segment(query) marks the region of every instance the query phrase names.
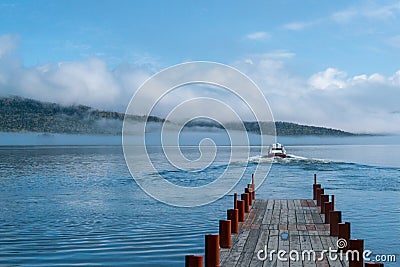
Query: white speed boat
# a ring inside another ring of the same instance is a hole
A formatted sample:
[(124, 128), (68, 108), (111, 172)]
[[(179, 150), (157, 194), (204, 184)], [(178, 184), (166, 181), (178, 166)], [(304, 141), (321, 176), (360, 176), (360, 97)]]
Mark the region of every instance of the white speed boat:
[(286, 158), (287, 156), (286, 151), (283, 145), (279, 143), (275, 143), (270, 146), (268, 154), (268, 157), (275, 157)]

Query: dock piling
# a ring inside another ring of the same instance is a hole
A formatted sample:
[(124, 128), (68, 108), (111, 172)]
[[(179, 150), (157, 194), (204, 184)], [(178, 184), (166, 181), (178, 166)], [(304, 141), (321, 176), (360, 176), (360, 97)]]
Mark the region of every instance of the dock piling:
[(324, 203), (324, 207), (325, 221), (324, 219), (325, 224), (329, 224), (330, 222), (330, 216), (329, 218), (330, 214), (330, 211), (334, 210), (333, 209), (333, 203), (331, 202), (326, 202)]
[(245, 207), (245, 203), (244, 200), (237, 200), (236, 203), (237, 203), (238, 213), (238, 221), (240, 222), (244, 222)]
[(245, 194), (246, 192), (249, 196), (248, 200), (249, 198), (249, 206), (252, 206), (253, 199), (252, 198), (252, 189), (250, 188), (245, 188)]
[(339, 229), (339, 223), (341, 223), (341, 211), (330, 211), (330, 220), (329, 218), (330, 224), (330, 235), (333, 236), (338, 236)]
[[(350, 235), (350, 222), (345, 222), (343, 223), (339, 223), (338, 228), (338, 238), (341, 239), (341, 238), (346, 240), (348, 245), (349, 245)], [(346, 252), (348, 250), (348, 246), (344, 248), (342, 248), (342, 251)]]
[(317, 189), (320, 188), (321, 188), (321, 184), (314, 184), (313, 187), (313, 200), (317, 200)]
[(249, 213), (250, 212), (249, 199), (249, 195), (248, 193), (245, 193), (241, 194), (241, 200), (245, 201), (244, 202), (244, 209), (245, 213)]
[(227, 211), (227, 219), (231, 221), (231, 233), (236, 234), (238, 233), (238, 227), (239, 217), (239, 213), (238, 209), (231, 209)]
[(231, 221), (229, 220), (220, 220), (219, 223), (219, 232), (220, 238), (219, 243), (221, 248), (231, 248)]
[(219, 235), (213, 234), (207, 234), (209, 235), (205, 235), (205, 266), (208, 267), (219, 267), (220, 265), (220, 256), (219, 239)]
[(185, 258), (185, 267), (203, 267), (204, 263), (204, 259), (203, 256), (199, 255), (186, 255)]
[[(350, 257), (349, 260), (349, 267), (363, 267), (363, 256), (364, 244), (364, 240), (360, 239), (350, 239), (349, 242), (349, 250), (356, 251), (358, 251), (357, 255), (356, 253), (351, 254), (355, 256), (354, 258)], [(358, 253), (358, 258), (357, 256)]]
[(321, 194), (323, 195), (320, 195), (320, 205), (321, 207), (320, 212), (321, 214), (325, 214), (325, 202), (326, 204), (329, 200), (329, 195), (325, 194)]
[(321, 206), (321, 197), (320, 197), (323, 193), (324, 195), (324, 189), (322, 188), (317, 188), (316, 190), (316, 194), (317, 206)]

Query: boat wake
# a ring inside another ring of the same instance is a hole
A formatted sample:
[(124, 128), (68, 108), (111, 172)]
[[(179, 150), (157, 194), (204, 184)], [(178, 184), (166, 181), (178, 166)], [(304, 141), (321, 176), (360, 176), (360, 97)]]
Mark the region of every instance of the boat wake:
[(291, 154), (287, 154), (287, 158), (276, 157), (260, 156), (254, 156), (249, 158), (248, 160), (249, 162), (258, 163), (278, 163), (283, 164), (287, 163), (304, 162), (325, 163), (331, 163), (335, 161), (324, 159), (309, 158)]

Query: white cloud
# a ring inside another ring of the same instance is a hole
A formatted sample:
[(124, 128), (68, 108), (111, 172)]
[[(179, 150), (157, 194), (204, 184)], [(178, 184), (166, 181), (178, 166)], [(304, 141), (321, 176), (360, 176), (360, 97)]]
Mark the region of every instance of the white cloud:
[(342, 79), (346, 78), (347, 74), (347, 73), (344, 72), (334, 68), (329, 68), (324, 71), (320, 72), (319, 72), (313, 75), (309, 78), (308, 83), (314, 88), (321, 89), (338, 88), (342, 88), (346, 86), (346, 82)]
[(18, 37), (14, 35), (10, 35), (9, 34), (5, 35), (0, 35), (0, 59), (11, 52), (16, 48)]
[[(398, 99), (400, 99), (400, 71), (390, 76), (386, 76), (376, 73), (370, 75), (364, 74), (351, 76), (344, 71), (334, 68), (330, 68), (312, 75), (307, 79), (297, 76), (288, 69), (284, 61), (260, 56), (256, 56), (234, 63), (237, 67), (251, 77), (263, 91), (269, 102), (276, 120), (281, 120), (337, 128), (355, 132), (379, 133), (400, 132), (400, 119)], [(251, 60), (252, 64), (245, 62)]]
[(258, 31), (260, 32), (256, 32), (246, 35), (246, 38), (252, 40), (261, 40), (270, 38), (270, 34), (266, 32), (262, 31)]
[(376, 4), (370, 2), (370, 4), (360, 7), (362, 6), (353, 7), (333, 13), (330, 18), (334, 21), (340, 23), (344, 23), (349, 22), (354, 19), (361, 18), (371, 19), (386, 20), (390, 18), (395, 18), (400, 12), (400, 3), (382, 5), (380, 1)]
[(132, 95), (144, 80), (148, 78), (151, 74), (146, 68), (138, 68), (127, 65), (121, 65), (112, 71), (108, 69), (105, 62), (97, 58), (90, 58), (86, 60), (77, 62), (61, 62), (57, 64), (48, 64), (31, 67), (24, 67), (20, 59), (12, 55), (12, 51), (16, 46), (16, 39), (9, 36), (0, 36), (0, 95), (16, 95), (46, 101), (57, 102), (65, 104), (83, 104), (93, 106), (98, 108), (113, 109), (123, 111)]
[(297, 21), (285, 24), (281, 27), (288, 30), (297, 31), (303, 30), (306, 28), (328, 22), (332, 22), (340, 24), (345, 24), (351, 22), (356, 19), (378, 20), (382, 20), (395, 19), (400, 15), (400, 2), (392, 4), (384, 5), (379, 2), (375, 4), (370, 1), (368, 5), (359, 6), (355, 6), (335, 12), (328, 16), (324, 17), (317, 18), (313, 20), (307, 21)]
[(400, 35), (395, 35), (397, 36), (393, 36), (387, 39), (386, 42), (389, 45), (396, 48), (400, 48)]
[(302, 30), (307, 27), (312, 25), (314, 23), (298, 22), (294, 22), (290, 23), (283, 25), (283, 29), (284, 28), (288, 30), (298, 31)]

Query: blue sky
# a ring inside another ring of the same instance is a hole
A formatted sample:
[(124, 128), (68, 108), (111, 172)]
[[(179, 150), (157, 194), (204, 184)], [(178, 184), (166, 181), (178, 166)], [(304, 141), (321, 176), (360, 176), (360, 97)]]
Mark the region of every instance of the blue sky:
[[(208, 60), (229, 63), (245, 55), (277, 51), (285, 51), (297, 54), (292, 67), (301, 66), (303, 76), (327, 67), (343, 69), (352, 74), (380, 72), (384, 74), (391, 74), (398, 70), (400, 40), (391, 44), (390, 39), (400, 35), (398, 7), (391, 10), (389, 6), (395, 6), (397, 2), (379, 1), (253, 1), (241, 1), (234, 5), (229, 1), (175, 1), (1, 1), (0, 9), (1, 15), (0, 32), (18, 35), (19, 41), (18, 51), (27, 65), (42, 64), (53, 62), (79, 60), (92, 56), (97, 56), (105, 60), (111, 67), (124, 61), (137, 62), (152, 60), (163, 66), (179, 63), (186, 60)], [(253, 33), (264, 33), (252, 37)]]
[[(121, 110), (137, 86), (153, 73), (171, 65), (191, 60), (207, 60), (233, 65), (253, 78), (273, 102), (281, 101), (289, 108), (285, 109), (271, 103), (274, 114), (277, 119), (362, 131), (400, 131), (398, 127), (384, 124), (389, 120), (399, 122), (400, 107), (394, 99), (400, 99), (400, 1), (235, 1), (165, 1), (86, 1), (0, 1), (0, 89), (3, 94), (15, 94), (49, 101), (86, 104), (104, 108)], [(288, 107), (304, 110), (303, 115)], [(316, 112), (302, 108), (313, 106)], [(79, 84), (71, 83), (71, 80), (80, 80)], [(359, 118), (366, 119), (355, 125)], [(354, 120), (346, 123), (343, 118)], [(333, 109), (325, 110), (328, 105)]]

